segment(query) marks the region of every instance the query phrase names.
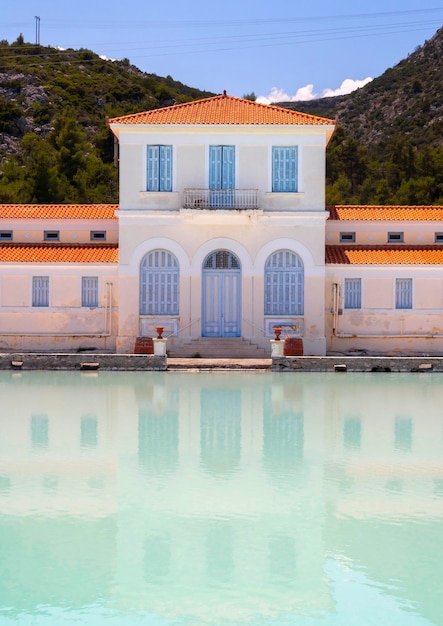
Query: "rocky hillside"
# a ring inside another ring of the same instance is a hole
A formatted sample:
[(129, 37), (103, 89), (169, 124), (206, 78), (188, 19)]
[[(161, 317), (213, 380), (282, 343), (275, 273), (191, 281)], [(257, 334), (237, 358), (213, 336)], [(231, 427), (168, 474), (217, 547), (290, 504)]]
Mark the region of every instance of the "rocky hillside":
[[(12, 45), (0, 40), (0, 202), (118, 202), (118, 172), (113, 163), (113, 139), (106, 125), (106, 118), (192, 100), (213, 95), (184, 85), (169, 76), (165, 78), (141, 72), (126, 59), (114, 62), (102, 59), (89, 50), (62, 50), (27, 44), (20, 37)], [(443, 28), (398, 64), (361, 89), (346, 96), (281, 105), (338, 120), (338, 127), (328, 148), (327, 159), (327, 203), (332, 204), (443, 204)]]
[(443, 27), (434, 36), (394, 67), (388, 69), (380, 76), (364, 87), (348, 95), (335, 98), (327, 98), (310, 102), (298, 102), (281, 105), (328, 117), (336, 118), (350, 136), (365, 146), (381, 145), (397, 134), (407, 137), (414, 146), (419, 147), (427, 146), (432, 147), (443, 145)]
[(104, 60), (90, 50), (59, 50), (54, 48), (25, 44), (20, 38), (10, 46), (6, 41), (0, 42), (0, 157), (20, 150), (20, 139), (30, 131), (44, 137), (50, 133), (53, 127), (53, 118), (68, 108), (74, 111), (80, 124), (90, 136), (105, 126), (106, 116), (110, 117), (164, 106), (173, 102), (183, 102), (212, 95), (189, 87), (169, 77), (164, 78), (142, 72), (127, 60), (119, 61)]

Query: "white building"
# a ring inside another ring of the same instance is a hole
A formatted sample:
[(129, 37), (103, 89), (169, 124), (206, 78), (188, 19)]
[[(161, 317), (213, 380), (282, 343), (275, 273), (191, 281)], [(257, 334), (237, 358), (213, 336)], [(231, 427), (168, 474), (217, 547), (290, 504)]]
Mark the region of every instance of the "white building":
[(285, 333), (302, 337), (305, 355), (358, 350), (403, 353), (443, 353), (441, 314), (443, 299), (443, 280), (440, 274), (443, 234), (443, 207), (337, 207), (330, 211), (325, 206), (325, 153), (336, 124), (331, 120), (223, 95), (110, 120), (108, 125), (119, 141), (120, 181), (120, 206), (0, 206), (0, 349), (65, 349), (94, 348), (132, 353), (137, 336), (153, 336), (156, 325), (164, 326), (170, 350), (199, 337), (242, 337), (268, 349), (273, 326), (282, 325)]

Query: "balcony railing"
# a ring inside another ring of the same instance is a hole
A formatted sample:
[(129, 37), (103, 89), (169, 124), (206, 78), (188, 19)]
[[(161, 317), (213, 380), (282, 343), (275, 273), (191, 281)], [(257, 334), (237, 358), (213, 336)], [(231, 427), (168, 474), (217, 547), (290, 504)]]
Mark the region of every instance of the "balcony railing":
[(184, 197), (183, 204), (184, 208), (193, 209), (258, 209), (258, 189), (215, 189), (193, 188), (188, 188), (184, 190)]

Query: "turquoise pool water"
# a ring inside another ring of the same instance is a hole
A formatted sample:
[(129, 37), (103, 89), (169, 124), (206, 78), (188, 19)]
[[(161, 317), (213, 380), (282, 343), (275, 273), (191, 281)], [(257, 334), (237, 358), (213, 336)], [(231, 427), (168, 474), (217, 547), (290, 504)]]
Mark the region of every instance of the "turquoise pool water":
[(66, 624), (175, 626), (224, 625), (371, 626), (443, 626), (443, 376), (438, 374), (347, 374), (35, 372), (2, 372), (0, 382), (0, 623), (39, 626)]

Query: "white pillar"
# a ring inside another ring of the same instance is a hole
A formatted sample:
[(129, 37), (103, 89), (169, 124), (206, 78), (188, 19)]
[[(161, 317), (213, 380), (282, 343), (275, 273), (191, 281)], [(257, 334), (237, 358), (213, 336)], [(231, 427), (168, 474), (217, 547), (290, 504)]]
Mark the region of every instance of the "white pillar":
[(283, 356), (284, 348), (284, 341), (282, 340), (277, 340), (273, 339), (275, 340), (270, 340), (271, 346), (271, 358), (277, 357), (281, 357)]
[(153, 338), (154, 351), (154, 355), (161, 356), (165, 356), (166, 354), (166, 347), (167, 339), (163, 339)]

